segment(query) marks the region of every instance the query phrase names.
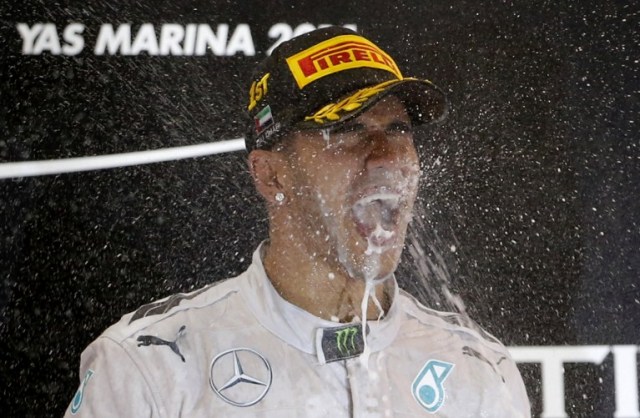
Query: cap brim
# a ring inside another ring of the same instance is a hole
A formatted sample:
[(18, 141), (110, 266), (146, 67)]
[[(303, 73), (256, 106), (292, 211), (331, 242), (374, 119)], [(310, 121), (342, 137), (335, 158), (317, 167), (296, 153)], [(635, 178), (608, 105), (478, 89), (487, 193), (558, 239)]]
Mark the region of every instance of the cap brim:
[(448, 105), (446, 96), (442, 90), (428, 80), (422, 80), (414, 78), (406, 78), (401, 80), (394, 80), (363, 88), (347, 95), (334, 102), (323, 107), (297, 124), (296, 127), (300, 129), (318, 129), (327, 128), (344, 122), (359, 115), (384, 98), (390, 95), (396, 96), (403, 102), (414, 125), (420, 125), (444, 120), (448, 112)]

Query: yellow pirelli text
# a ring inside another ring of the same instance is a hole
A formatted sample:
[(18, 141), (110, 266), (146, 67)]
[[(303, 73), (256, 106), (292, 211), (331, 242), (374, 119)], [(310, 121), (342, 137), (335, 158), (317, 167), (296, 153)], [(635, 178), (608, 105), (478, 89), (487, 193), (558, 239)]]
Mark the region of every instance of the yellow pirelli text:
[(290, 70), (300, 89), (312, 82), (330, 74), (350, 69), (366, 67), (380, 69), (391, 72), (401, 81), (402, 75), (398, 67), (392, 58), (374, 44), (366, 39), (356, 35), (341, 35), (315, 45), (286, 59)]

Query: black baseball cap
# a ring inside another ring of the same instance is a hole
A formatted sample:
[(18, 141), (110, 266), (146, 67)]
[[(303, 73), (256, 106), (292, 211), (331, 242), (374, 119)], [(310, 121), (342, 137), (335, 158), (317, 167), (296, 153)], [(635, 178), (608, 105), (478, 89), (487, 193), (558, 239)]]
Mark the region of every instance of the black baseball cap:
[(286, 133), (294, 129), (328, 129), (358, 115), (389, 94), (395, 95), (403, 101), (414, 126), (444, 119), (447, 112), (447, 100), (443, 91), (428, 80), (404, 77), (393, 59), (375, 44), (354, 31), (341, 27), (333, 26), (315, 30), (282, 43), (264, 60), (258, 65), (251, 80), (247, 110), (251, 121), (246, 134), (246, 146), (248, 151), (255, 149), (269, 149)]

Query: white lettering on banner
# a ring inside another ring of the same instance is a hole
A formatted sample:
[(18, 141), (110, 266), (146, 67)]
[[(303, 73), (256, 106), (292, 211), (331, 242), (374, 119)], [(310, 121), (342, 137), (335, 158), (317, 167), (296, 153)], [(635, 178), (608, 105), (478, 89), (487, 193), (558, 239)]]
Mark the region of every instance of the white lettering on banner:
[(17, 29), (22, 39), (22, 53), (26, 55), (33, 54), (33, 45), (37, 35), (42, 31), (43, 26), (40, 22), (32, 26), (34, 27), (29, 27), (29, 25), (22, 23), (17, 23)]
[(164, 24), (160, 33), (160, 45), (159, 54), (164, 56), (169, 55), (181, 55), (182, 49), (180, 42), (184, 39), (185, 31), (182, 25), (176, 24)]
[(159, 49), (154, 27), (152, 24), (147, 23), (140, 26), (137, 34), (133, 40), (130, 51), (131, 55), (138, 55), (142, 52), (146, 52), (150, 55), (158, 55)]
[(635, 418), (640, 417), (638, 395), (637, 358), (639, 347), (631, 345), (620, 345), (611, 347), (614, 358), (614, 364), (616, 408), (614, 415), (615, 418)]
[(54, 24), (45, 24), (33, 42), (32, 51), (33, 54), (39, 54), (44, 51), (48, 51), (55, 55), (61, 52), (60, 44), (56, 28)]
[(25, 55), (38, 55), (44, 52), (48, 52), (54, 55), (76, 55), (81, 52), (84, 47), (84, 40), (81, 34), (84, 30), (85, 26), (80, 23), (73, 23), (66, 26), (63, 32), (63, 42), (62, 46), (60, 40), (55, 24), (51, 23), (36, 23), (31, 27), (24, 23), (17, 23), (17, 29), (22, 39), (22, 53)]
[[(267, 55), (270, 55), (275, 48), (282, 43), (292, 38), (317, 29), (315, 25), (307, 22), (301, 24), (294, 28), (290, 25), (286, 23), (279, 23), (275, 24), (269, 29), (268, 34), (269, 37), (277, 40), (267, 51)], [(346, 24), (342, 26), (352, 30), (357, 31), (357, 24)], [(331, 26), (330, 24), (319, 24), (317, 28), (321, 28)]]
[(243, 51), (244, 55), (251, 56), (255, 55), (255, 50), (249, 26), (245, 24), (239, 24), (236, 29), (232, 35), (227, 46), (226, 55), (235, 55), (235, 54)]
[[(225, 48), (228, 35), (228, 25), (222, 24), (218, 26), (216, 34), (213, 32), (209, 25), (198, 25), (197, 32), (195, 55), (205, 55), (207, 48), (210, 48), (212, 53), (217, 56), (225, 55)], [(193, 51), (188, 51), (192, 53), (193, 55)]]
[(84, 30), (85, 26), (80, 23), (72, 23), (65, 28), (63, 34), (63, 38), (66, 43), (62, 48), (63, 55), (77, 55), (83, 50), (84, 46), (84, 39), (81, 34)]
[(159, 38), (156, 34), (156, 29), (152, 23), (146, 23), (141, 25), (137, 32), (133, 36), (130, 24), (122, 24), (114, 31), (112, 24), (103, 24), (99, 33), (94, 50), (95, 55), (137, 55), (144, 53), (151, 55), (173, 55), (177, 56), (204, 55), (209, 51), (217, 56), (230, 56), (238, 54), (249, 56), (255, 55), (255, 49), (250, 28), (247, 24), (238, 24), (231, 33), (228, 24), (218, 24), (215, 32), (208, 24), (188, 24), (184, 26), (174, 23), (164, 24), (159, 27)]
[[(231, 56), (239, 54), (254, 56), (256, 52), (251, 29), (248, 24), (239, 24), (233, 28), (224, 23), (216, 25), (215, 31), (209, 24), (188, 24), (166, 23), (156, 27), (151, 23), (142, 23), (136, 31), (132, 31), (132, 24), (121, 24), (116, 27), (110, 23), (101, 24), (93, 50), (95, 55), (116, 55), (135, 56), (141, 54), (167, 56), (202, 56), (208, 53), (218, 56)], [(39, 55), (46, 52), (56, 55), (77, 55), (83, 50), (85, 43), (83, 36), (85, 26), (80, 23), (73, 23), (66, 26), (63, 32), (62, 44), (55, 23), (37, 23), (32, 26), (19, 22), (16, 26), (22, 40), (22, 54), (27, 55)], [(268, 36), (276, 41), (267, 49), (267, 55), (281, 43), (301, 34), (330, 25), (326, 24), (314, 25), (310, 23), (304, 23), (294, 27), (286, 23), (276, 23), (268, 30)], [(356, 24), (345, 24), (344, 27), (357, 30)]]
[(195, 47), (195, 43), (198, 25), (194, 24), (187, 24), (185, 30), (185, 36), (183, 44), (183, 55), (192, 55)]
[(613, 346), (596, 345), (592, 346), (531, 346), (509, 347), (509, 351), (516, 362), (525, 363), (541, 363), (543, 412), (541, 418), (568, 418), (565, 408), (564, 375), (564, 363), (591, 363), (599, 366), (608, 354), (612, 353), (614, 362), (616, 408), (613, 418), (640, 418), (638, 398), (637, 355), (639, 347), (632, 345), (619, 345)]
[(109, 24), (103, 24), (101, 28), (95, 45), (94, 52), (97, 55), (102, 55), (105, 53), (105, 49), (112, 55), (119, 51), (124, 55), (130, 55), (131, 25), (127, 24), (120, 25), (117, 30), (117, 32), (114, 32), (113, 25)]

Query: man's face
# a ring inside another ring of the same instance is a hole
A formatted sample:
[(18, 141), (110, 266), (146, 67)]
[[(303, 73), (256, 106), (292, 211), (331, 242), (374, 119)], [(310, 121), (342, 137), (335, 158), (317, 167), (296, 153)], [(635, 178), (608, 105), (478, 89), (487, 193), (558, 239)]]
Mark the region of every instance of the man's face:
[(404, 106), (396, 97), (391, 96), (384, 99), (359, 116), (330, 131), (301, 131), (294, 134), (287, 150), (291, 189), (286, 191), (291, 222), (298, 222), (303, 241), (292, 245), (305, 245), (309, 253), (326, 259), (329, 263), (337, 262), (335, 269), (342, 269), (350, 276), (369, 280), (385, 278), (396, 269), (404, 242), (406, 230), (416, 196), (419, 174), (419, 161), (413, 142), (411, 123)]

